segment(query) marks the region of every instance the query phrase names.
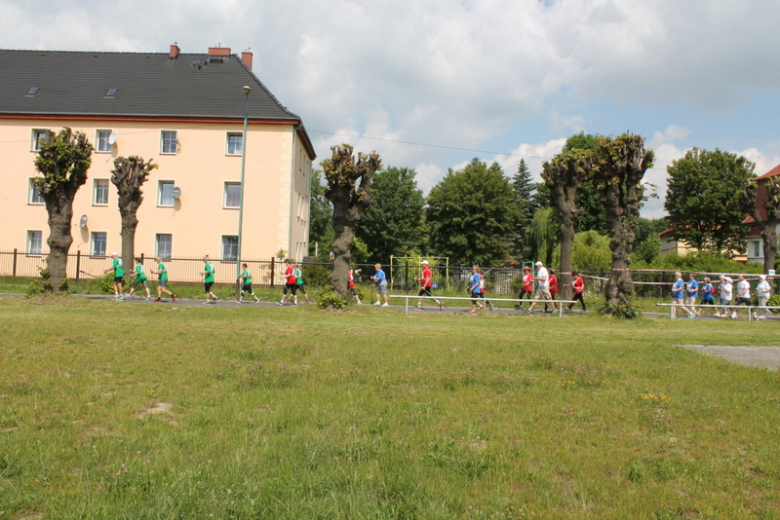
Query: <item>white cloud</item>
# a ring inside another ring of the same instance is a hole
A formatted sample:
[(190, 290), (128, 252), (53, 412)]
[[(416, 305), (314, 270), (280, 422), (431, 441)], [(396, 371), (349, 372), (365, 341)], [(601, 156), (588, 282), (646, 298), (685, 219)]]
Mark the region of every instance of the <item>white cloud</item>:
[(746, 158), (755, 164), (755, 169), (754, 171), (757, 176), (761, 176), (780, 164), (780, 141), (768, 147), (771, 151), (765, 152), (753, 147), (740, 151), (733, 152)]

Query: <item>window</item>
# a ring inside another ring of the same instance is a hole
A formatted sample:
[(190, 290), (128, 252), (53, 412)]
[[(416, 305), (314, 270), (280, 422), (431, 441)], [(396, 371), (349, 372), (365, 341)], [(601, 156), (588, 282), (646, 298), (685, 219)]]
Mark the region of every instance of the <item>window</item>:
[(156, 256), (162, 259), (166, 260), (170, 260), (172, 253), (172, 234), (156, 234), (155, 238), (156, 248)]
[(174, 131), (163, 131), (161, 134), (161, 154), (177, 154), (177, 133)]
[(96, 257), (105, 257), (106, 255), (107, 234), (104, 232), (92, 232), (91, 235), (91, 256)]
[(238, 236), (222, 236), (222, 261), (234, 261), (237, 259), (238, 245)]
[(243, 137), (242, 133), (227, 133), (227, 155), (242, 155), (243, 141)]
[(111, 151), (111, 145), (109, 142), (109, 138), (111, 134), (111, 130), (99, 130), (97, 133), (97, 143), (96, 152), (101, 153), (107, 153)]
[(28, 198), (29, 204), (40, 205), (44, 204), (44, 200), (37, 186), (35, 186), (34, 179), (30, 177), (29, 182), (29, 188), (28, 192), (29, 192)]
[(226, 182), (224, 192), (224, 199), (223, 208), (240, 208), (240, 195), (241, 187), (240, 183), (230, 183)]
[(34, 96), (39, 92), (40, 88), (41, 87), (31, 87), (27, 92), (26, 96)]
[(118, 91), (118, 89), (114, 88), (109, 88), (107, 91), (105, 96), (108, 97), (115, 97)]
[(753, 256), (755, 257), (759, 257), (761, 256), (760, 251), (761, 253), (761, 242), (756, 241), (755, 243), (754, 241), (754, 252)]
[(39, 129), (33, 129), (32, 132), (31, 150), (36, 152), (40, 151), (40, 142), (48, 137), (50, 131)]
[(109, 188), (108, 183), (108, 179), (96, 179), (94, 182), (94, 194), (93, 205), (108, 205), (108, 192)]
[(174, 206), (173, 192), (174, 186), (174, 182), (170, 181), (159, 181), (159, 187), (158, 206), (169, 207)]
[(40, 256), (42, 253), (42, 231), (28, 231), (27, 236), (27, 254), (33, 256)]

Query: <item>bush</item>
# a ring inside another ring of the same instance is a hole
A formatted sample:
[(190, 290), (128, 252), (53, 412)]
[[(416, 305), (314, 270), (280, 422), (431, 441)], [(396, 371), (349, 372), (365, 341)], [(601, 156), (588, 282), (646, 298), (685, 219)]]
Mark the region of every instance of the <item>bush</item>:
[(328, 285), (330, 273), (331, 271), (328, 266), (315, 264), (313, 265), (304, 265), (302, 268), (302, 274), (307, 285), (311, 287), (324, 287)]
[(318, 308), (325, 309), (329, 308), (340, 309), (346, 308), (350, 303), (346, 297), (338, 295), (332, 290), (328, 290), (318, 295), (317, 301)]
[(642, 317), (642, 313), (638, 308), (634, 306), (630, 298), (627, 298), (618, 304), (614, 305), (607, 303), (599, 309), (599, 313), (603, 315), (609, 315), (619, 319), (636, 319)]
[(776, 295), (771, 296), (768, 301), (767, 306), (780, 306), (780, 294), (776, 294)]
[(52, 288), (51, 283), (46, 280), (33, 279), (27, 288), (26, 295), (28, 298), (36, 296), (46, 295), (51, 293)]
[(114, 276), (113, 271), (105, 274), (98, 279), (100, 291), (103, 294), (114, 294), (114, 286), (113, 284), (114, 280)]

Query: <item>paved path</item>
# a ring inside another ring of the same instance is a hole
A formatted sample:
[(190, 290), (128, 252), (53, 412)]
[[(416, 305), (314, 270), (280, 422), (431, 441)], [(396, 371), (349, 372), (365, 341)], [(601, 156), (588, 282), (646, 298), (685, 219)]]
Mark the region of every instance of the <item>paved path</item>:
[(678, 345), (679, 347), (703, 353), (709, 355), (719, 357), (733, 363), (751, 367), (765, 368), (776, 372), (780, 366), (780, 347), (774, 346), (716, 346), (694, 345)]

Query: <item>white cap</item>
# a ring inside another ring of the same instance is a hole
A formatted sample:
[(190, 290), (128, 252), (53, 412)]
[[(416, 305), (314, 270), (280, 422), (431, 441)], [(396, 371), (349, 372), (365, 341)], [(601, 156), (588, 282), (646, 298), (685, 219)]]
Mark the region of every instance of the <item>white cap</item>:
[(762, 275), (764, 274), (760, 275), (759, 274), (759, 279), (764, 280), (766, 280), (766, 275)]
[(117, 252), (112, 252), (111, 256), (117, 256)]
[(544, 264), (540, 261), (538, 261), (534, 264), (537, 266), (541, 266)]
[(424, 260), (420, 263), (423, 265), (428, 265), (429, 262), (426, 260)]
[(733, 283), (733, 279), (731, 277), (727, 276), (726, 276), (725, 280), (729, 283)]

